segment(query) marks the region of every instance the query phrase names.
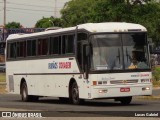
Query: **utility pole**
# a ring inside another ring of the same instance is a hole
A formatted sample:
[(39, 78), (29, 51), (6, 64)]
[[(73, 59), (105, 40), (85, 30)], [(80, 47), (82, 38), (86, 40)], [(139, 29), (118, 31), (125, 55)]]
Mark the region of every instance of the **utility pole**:
[(6, 0), (4, 0), (4, 24), (3, 22), (4, 26), (5, 28), (6, 22)]
[(6, 19), (6, 0), (4, 0), (4, 12), (3, 25), (3, 33), (2, 31), (3, 35), (3, 41), (5, 41), (5, 31)]
[(54, 16), (56, 19), (57, 15), (56, 16), (57, 9), (57, 0), (55, 0), (55, 5)]

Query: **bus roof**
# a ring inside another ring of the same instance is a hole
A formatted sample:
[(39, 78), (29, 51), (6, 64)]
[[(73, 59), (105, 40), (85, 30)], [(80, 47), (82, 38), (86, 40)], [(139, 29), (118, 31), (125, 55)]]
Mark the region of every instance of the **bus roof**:
[[(141, 25), (132, 23), (118, 22), (105, 22), (103, 23), (89, 23), (78, 25), (77, 24), (79, 30), (80, 29), (84, 29), (92, 33), (105, 32), (119, 32), (136, 31), (147, 31), (146, 28)], [(61, 28), (56, 30), (52, 30), (35, 33), (27, 34), (13, 34), (8, 37), (7, 40), (23, 38), (32, 37), (41, 35), (45, 35), (55, 33), (57, 33), (71, 31), (76, 29), (76, 27), (71, 27), (67, 28)]]

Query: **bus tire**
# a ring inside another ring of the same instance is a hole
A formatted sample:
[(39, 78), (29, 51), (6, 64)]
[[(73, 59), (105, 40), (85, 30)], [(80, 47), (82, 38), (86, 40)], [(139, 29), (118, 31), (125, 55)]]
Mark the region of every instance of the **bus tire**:
[(72, 103), (76, 105), (81, 104), (81, 100), (82, 101), (79, 97), (79, 91), (78, 86), (76, 82), (73, 82), (72, 86), (70, 87), (72, 87), (71, 90), (71, 98), (70, 98)]
[(60, 102), (65, 103), (66, 103), (70, 100), (67, 98), (63, 97), (59, 97)]
[(23, 82), (21, 88), (21, 97), (22, 101), (26, 102), (31, 100), (31, 96), (28, 95), (28, 90), (26, 82)]
[(128, 97), (122, 97), (118, 100), (120, 101), (122, 105), (129, 105), (131, 102), (132, 101), (132, 97), (130, 96)]
[(39, 100), (39, 96), (28, 96), (30, 97), (30, 101), (35, 102)]

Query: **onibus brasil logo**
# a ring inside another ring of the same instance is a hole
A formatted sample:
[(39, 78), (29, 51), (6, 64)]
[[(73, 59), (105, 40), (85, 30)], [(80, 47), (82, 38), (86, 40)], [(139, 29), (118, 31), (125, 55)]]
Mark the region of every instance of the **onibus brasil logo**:
[(2, 118), (42, 118), (42, 114), (39, 112), (2, 112)]

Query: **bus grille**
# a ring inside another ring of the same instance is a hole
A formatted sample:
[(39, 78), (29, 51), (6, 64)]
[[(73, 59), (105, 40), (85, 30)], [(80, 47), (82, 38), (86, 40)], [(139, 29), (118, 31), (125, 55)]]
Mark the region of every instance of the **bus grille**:
[(118, 80), (110, 81), (111, 84), (123, 84), (134, 83), (138, 83), (138, 79), (133, 79), (135, 80)]

